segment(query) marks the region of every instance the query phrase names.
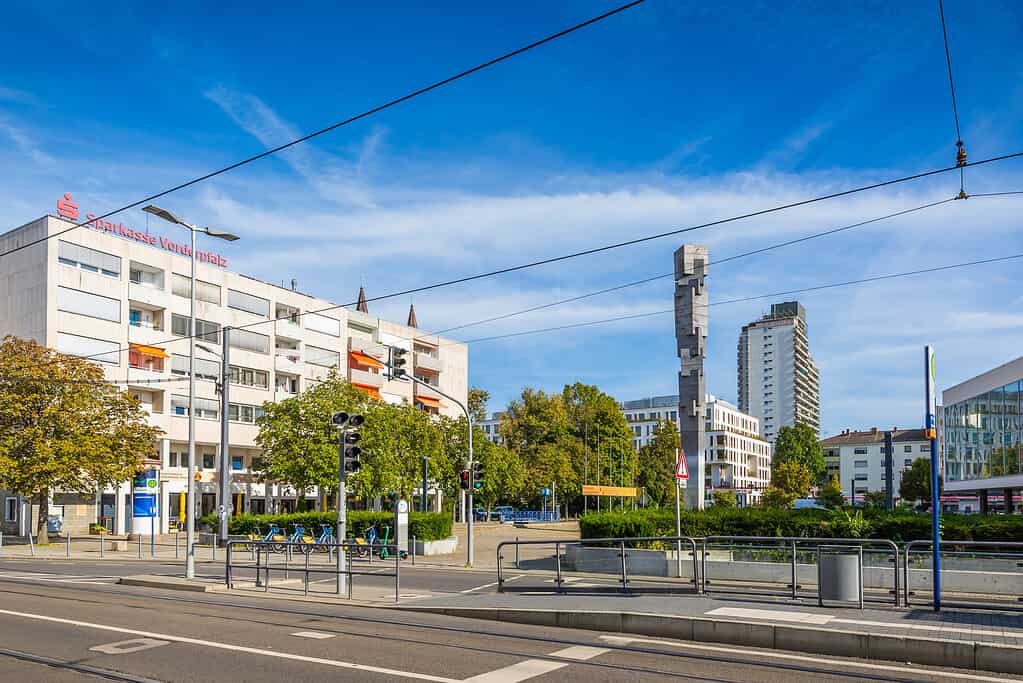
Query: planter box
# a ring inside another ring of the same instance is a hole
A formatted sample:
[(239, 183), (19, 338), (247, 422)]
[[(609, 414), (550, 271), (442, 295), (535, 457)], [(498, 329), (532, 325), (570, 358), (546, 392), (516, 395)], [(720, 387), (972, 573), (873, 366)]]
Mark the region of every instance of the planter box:
[(416, 556), (446, 555), (456, 552), (458, 547), (458, 539), (454, 535), (446, 539), (431, 541), (415, 541), (415, 552)]

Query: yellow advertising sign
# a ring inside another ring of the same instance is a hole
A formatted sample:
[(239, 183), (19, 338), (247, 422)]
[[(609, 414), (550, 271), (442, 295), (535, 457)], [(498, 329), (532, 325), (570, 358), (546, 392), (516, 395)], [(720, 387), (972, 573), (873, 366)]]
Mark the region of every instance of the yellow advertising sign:
[(589, 496), (609, 496), (632, 497), (638, 496), (638, 489), (633, 487), (599, 486), (595, 485), (583, 485), (581, 494)]

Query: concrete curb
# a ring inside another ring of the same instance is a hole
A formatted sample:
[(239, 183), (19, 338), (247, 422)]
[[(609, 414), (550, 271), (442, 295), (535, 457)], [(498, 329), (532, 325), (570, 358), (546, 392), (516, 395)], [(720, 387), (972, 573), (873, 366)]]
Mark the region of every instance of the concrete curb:
[(1023, 675), (1023, 647), (1004, 644), (871, 633), (767, 623), (631, 612), (615, 613), (597, 611), (411, 606), (400, 606), (400, 610), (433, 613), (456, 617), (544, 626), (641, 635), (699, 642), (785, 650), (803, 653), (888, 661)]
[(121, 585), (143, 587), (191, 592), (214, 592), (214, 584), (197, 582), (178, 577), (151, 575), (122, 576), (117, 583)]

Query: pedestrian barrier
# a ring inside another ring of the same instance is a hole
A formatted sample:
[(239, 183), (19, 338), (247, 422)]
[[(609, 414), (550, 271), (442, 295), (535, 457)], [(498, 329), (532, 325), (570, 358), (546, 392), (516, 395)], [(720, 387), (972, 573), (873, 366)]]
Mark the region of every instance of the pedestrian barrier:
[[(1003, 541), (960, 541), (942, 540), (941, 548), (942, 607), (963, 607), (983, 609), (1014, 610), (1023, 609), (1018, 603), (1023, 602), (1023, 557), (1023, 542)], [(906, 542), (904, 549), (903, 577), (904, 595), (903, 606), (908, 607), (920, 604), (911, 602), (911, 598), (919, 593), (913, 589), (913, 569), (920, 573), (920, 583), (930, 587), (932, 579), (933, 542), (929, 539)], [(933, 605), (933, 594), (923, 604)], [(957, 596), (951, 601), (944, 596)], [(921, 588), (920, 593), (932, 593)]]
[[(255, 587), (262, 587), (265, 593), (270, 590), (272, 574), (282, 575), (285, 581), (289, 581), (291, 573), (300, 573), (303, 578), (303, 594), (308, 596), (311, 582), (310, 575), (317, 574), (337, 577), (334, 593), (341, 595), (342, 583), (346, 584), (347, 599), (352, 599), (354, 594), (354, 576), (374, 576), (394, 579), (395, 603), (400, 599), (400, 562), (402, 555), (397, 544), (374, 544), (373, 551), (381, 558), (394, 561), (394, 570), (390, 572), (360, 570), (355, 563), (356, 559), (369, 561), (373, 553), (364, 556), (368, 546), (358, 544), (352, 541), (340, 543), (325, 542), (313, 544), (299, 541), (273, 541), (233, 540), (225, 545), (225, 584), (228, 589), (233, 589), (240, 574), (250, 573), (253, 577)], [(344, 552), (343, 562), (336, 561), (339, 550)], [(295, 562), (296, 554), (300, 558)], [(247, 556), (248, 560), (240, 559)]]

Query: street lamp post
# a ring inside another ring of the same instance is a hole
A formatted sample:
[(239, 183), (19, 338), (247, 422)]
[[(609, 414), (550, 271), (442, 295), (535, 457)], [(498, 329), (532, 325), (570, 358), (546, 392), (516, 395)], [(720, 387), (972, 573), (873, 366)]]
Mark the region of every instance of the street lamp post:
[(187, 228), (190, 232), (190, 248), (191, 270), (189, 336), (189, 388), (188, 421), (187, 485), (186, 504), (186, 578), (191, 579), (195, 577), (195, 557), (194, 553), (195, 531), (194, 517), (195, 511), (195, 414), (194, 408), (195, 388), (195, 376), (194, 367), (196, 343), (195, 339), (196, 317), (196, 257), (195, 252), (196, 232), (202, 232), (207, 235), (228, 241), (235, 241), (240, 238), (233, 234), (207, 227), (202, 228), (186, 222), (168, 210), (149, 204), (142, 210), (167, 221)]

